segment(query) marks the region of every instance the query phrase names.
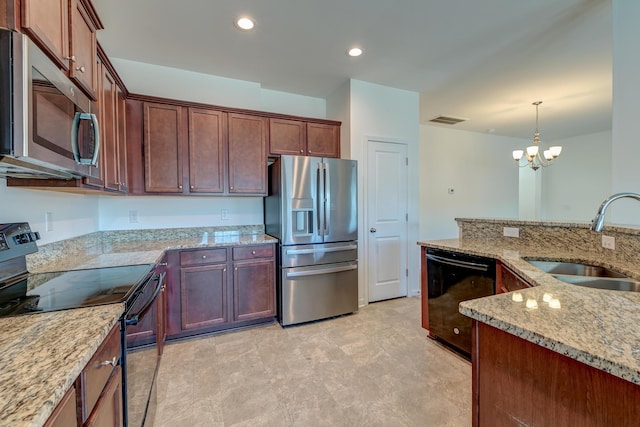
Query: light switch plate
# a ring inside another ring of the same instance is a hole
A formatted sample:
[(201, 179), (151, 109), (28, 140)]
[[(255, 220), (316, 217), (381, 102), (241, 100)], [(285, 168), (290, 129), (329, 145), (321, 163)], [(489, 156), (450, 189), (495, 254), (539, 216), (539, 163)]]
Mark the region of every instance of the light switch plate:
[(503, 235), (506, 237), (510, 237), (519, 238), (519, 228), (517, 227), (503, 227)]
[(137, 223), (139, 222), (138, 211), (136, 210), (129, 210), (129, 223)]
[(611, 236), (602, 235), (602, 247), (608, 249), (615, 250), (615, 237)]

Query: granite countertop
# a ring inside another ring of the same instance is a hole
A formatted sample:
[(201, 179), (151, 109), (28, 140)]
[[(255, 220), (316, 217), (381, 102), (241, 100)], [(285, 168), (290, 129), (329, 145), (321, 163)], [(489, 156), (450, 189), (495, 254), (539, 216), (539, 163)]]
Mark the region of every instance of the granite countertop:
[[(465, 315), (624, 379), (640, 385), (640, 299), (640, 293), (594, 289), (564, 283), (534, 267), (522, 258), (530, 257), (552, 260), (572, 261), (600, 265), (626, 274), (640, 280), (640, 267), (636, 263), (622, 261), (615, 263), (606, 262), (589, 252), (569, 251), (560, 248), (552, 249), (535, 246), (512, 249), (484, 244), (480, 242), (463, 242), (457, 239), (417, 242), (420, 246), (451, 250), (498, 259), (535, 287), (529, 289), (465, 301), (460, 304), (460, 312)], [(549, 298), (558, 299), (560, 308), (553, 308), (548, 303)], [(535, 301), (538, 308), (527, 308), (526, 303), (529, 299)], [(522, 299), (514, 298), (515, 293), (522, 295)]]
[(139, 264), (152, 264), (160, 261), (165, 251), (180, 249), (197, 249), (226, 246), (278, 243), (277, 239), (265, 234), (249, 234), (242, 235), (208, 236), (205, 244), (202, 237), (190, 237), (168, 238), (156, 240), (108, 241), (76, 247), (72, 255), (63, 255), (55, 257), (37, 254), (29, 255), (28, 260), (28, 268), (31, 273), (41, 272), (95, 268)]
[[(124, 311), (124, 304), (111, 304), (47, 313), (25, 315), (0, 319), (0, 396), (0, 424), (15, 427), (42, 426)], [(153, 264), (159, 262), (167, 250), (203, 248), (226, 246), (278, 243), (277, 239), (265, 234), (209, 233), (205, 242), (200, 229), (180, 229), (188, 231), (179, 234), (173, 230), (144, 230), (136, 232), (107, 232), (94, 236), (78, 238), (43, 246), (38, 253), (27, 256), (28, 270), (33, 273), (140, 264)]]
[(0, 385), (0, 426), (29, 427), (42, 426), (51, 414), (53, 410), (76, 379), (122, 314), (124, 310), (124, 304), (113, 304), (39, 314), (34, 314), (0, 319)]

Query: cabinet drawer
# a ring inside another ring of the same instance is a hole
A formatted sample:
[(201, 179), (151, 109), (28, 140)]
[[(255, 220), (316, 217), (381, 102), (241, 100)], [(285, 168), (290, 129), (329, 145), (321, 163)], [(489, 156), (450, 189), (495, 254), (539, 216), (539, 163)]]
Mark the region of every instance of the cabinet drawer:
[(260, 258), (269, 258), (274, 256), (274, 249), (273, 245), (257, 245), (253, 246), (233, 247), (233, 260), (242, 260)]
[(207, 249), (191, 251), (180, 251), (180, 265), (184, 266), (187, 265), (196, 265), (226, 262), (227, 258), (227, 252), (225, 247), (220, 249)]
[(101, 393), (115, 368), (117, 367), (120, 356), (120, 332), (117, 324), (109, 334), (87, 365), (81, 375), (82, 380), (83, 400), (83, 422), (87, 417), (91, 413)]

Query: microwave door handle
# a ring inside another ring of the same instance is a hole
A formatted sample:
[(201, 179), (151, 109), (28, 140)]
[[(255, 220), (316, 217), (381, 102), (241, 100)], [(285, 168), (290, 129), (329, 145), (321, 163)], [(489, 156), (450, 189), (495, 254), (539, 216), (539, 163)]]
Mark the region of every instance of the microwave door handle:
[(160, 293), (164, 288), (164, 280), (167, 272), (164, 272), (159, 275), (155, 274), (151, 279), (153, 281), (157, 281), (158, 284), (152, 296), (142, 309), (138, 311), (138, 313), (131, 315), (126, 318), (125, 322), (127, 326), (132, 325), (137, 325), (140, 319), (145, 316), (150, 309)]
[[(77, 164), (86, 164), (94, 166), (96, 165), (98, 157), (100, 145), (99, 128), (97, 118), (95, 114), (76, 112), (72, 125), (71, 140), (73, 156)], [(81, 158), (78, 140), (78, 136), (81, 120), (90, 120), (93, 126), (94, 150), (92, 158)]]
[(98, 120), (95, 114), (90, 114), (90, 119), (92, 123), (93, 127), (94, 149), (93, 156), (91, 162), (91, 166), (96, 166), (97, 164), (99, 154), (101, 146), (100, 133), (99, 127)]

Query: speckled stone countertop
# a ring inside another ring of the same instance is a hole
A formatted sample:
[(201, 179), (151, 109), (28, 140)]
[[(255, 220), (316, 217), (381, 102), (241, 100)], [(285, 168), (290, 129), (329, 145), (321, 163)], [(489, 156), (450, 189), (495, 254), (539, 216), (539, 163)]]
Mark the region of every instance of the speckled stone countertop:
[[(640, 264), (628, 255), (603, 255), (601, 251), (591, 250), (568, 237), (552, 239), (546, 244), (517, 239), (502, 239), (485, 236), (480, 237), (418, 242), (423, 247), (445, 249), (494, 258), (502, 262), (535, 287), (524, 290), (466, 301), (460, 304), (460, 312), (465, 315), (629, 381), (640, 385), (640, 293), (594, 289), (564, 283), (534, 267), (523, 259), (527, 257), (551, 260), (582, 262), (605, 267), (624, 273), (636, 279), (640, 279)], [(586, 225), (567, 224), (571, 227), (578, 226), (577, 237), (583, 234)], [(549, 298), (558, 299), (560, 308), (552, 308), (548, 302)], [(536, 302), (537, 308), (527, 308), (527, 300)]]
[(51, 414), (53, 410), (76, 379), (124, 311), (123, 303), (39, 314), (27, 315), (0, 319), (0, 391), (0, 426), (29, 427), (42, 426)]
[[(123, 303), (0, 319), (0, 426), (23, 427), (42, 426), (124, 311)], [(277, 243), (277, 239), (263, 233), (263, 226), (238, 227), (208, 227), (194, 228), (100, 232), (42, 246), (37, 253), (26, 256), (28, 269), (32, 273), (139, 264), (149, 264), (158, 263), (166, 250)]]

